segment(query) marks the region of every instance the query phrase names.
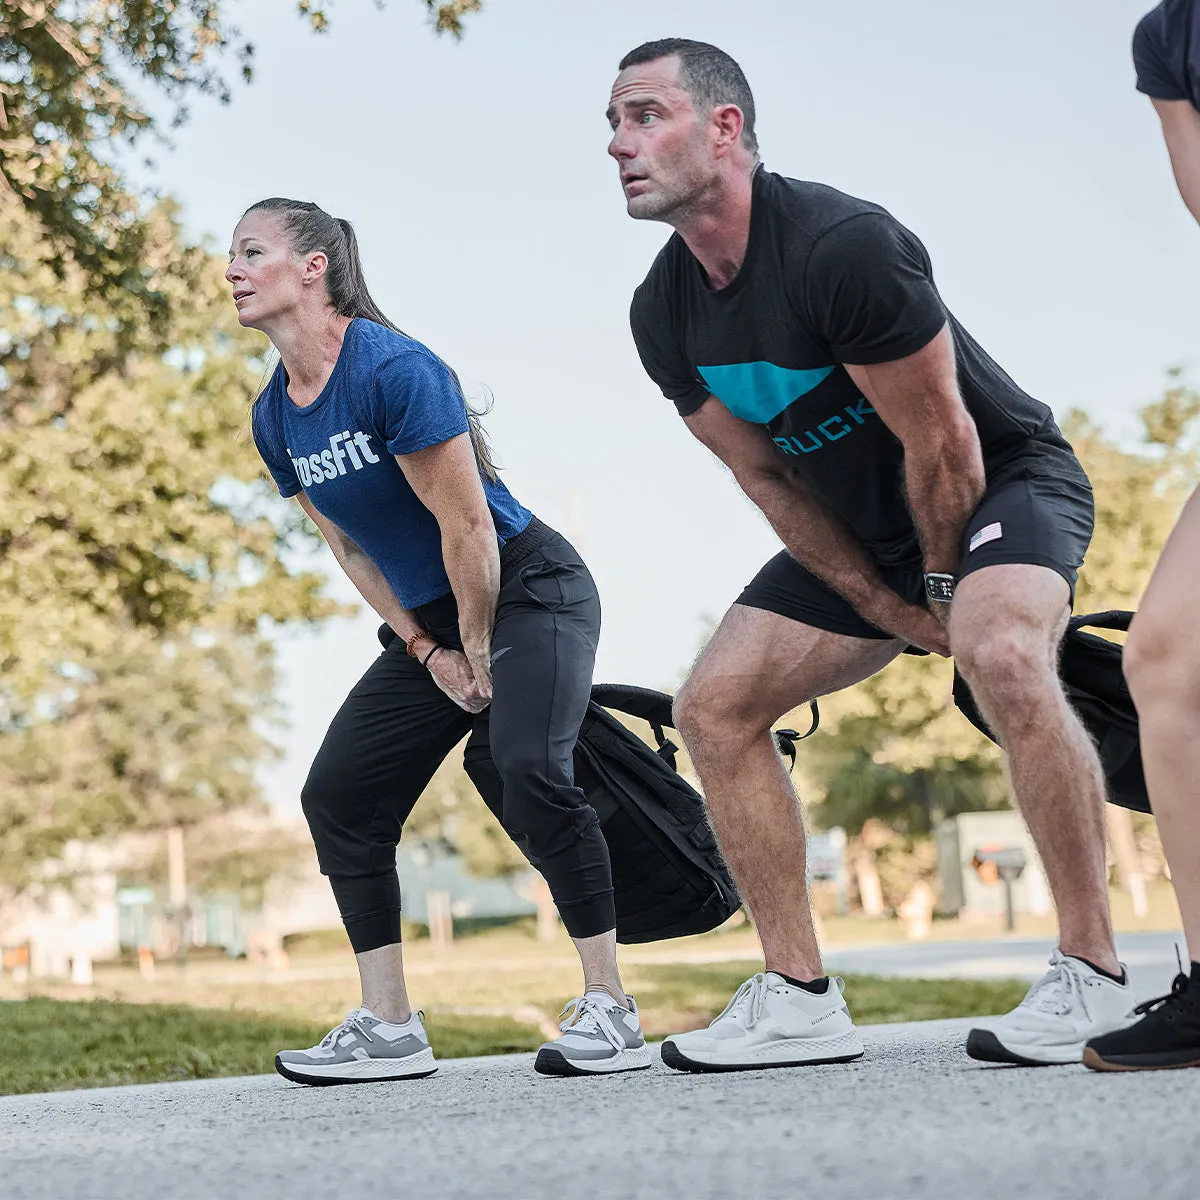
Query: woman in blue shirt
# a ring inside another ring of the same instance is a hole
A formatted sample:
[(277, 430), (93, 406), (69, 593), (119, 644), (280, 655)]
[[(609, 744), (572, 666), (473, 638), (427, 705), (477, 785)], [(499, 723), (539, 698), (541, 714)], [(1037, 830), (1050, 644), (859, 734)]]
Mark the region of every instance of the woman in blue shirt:
[(589, 571), (569, 544), (520, 505), (498, 479), (484, 439), (453, 372), (429, 349), (395, 329), (367, 292), (353, 228), (310, 203), (273, 197), (249, 208), (234, 232), (227, 275), (241, 324), (266, 333), (282, 360), (253, 407), (253, 438), (283, 497), (295, 496), (357, 589), (397, 636), (353, 689), (325, 735), (302, 793), (304, 811), (357, 958), (363, 1004), (310, 1050), (280, 1052), (276, 1069), (292, 1080), (322, 1083), (415, 1077), (436, 1070), (421, 1018), (410, 1006), (403, 973), (395, 850), (406, 817), (446, 754), (468, 733), (464, 765), (492, 810), (544, 875), (583, 964), (584, 986), (558, 1039), (542, 1047), (535, 1066), (546, 1074), (600, 1073), (645, 1067), (650, 1063), (634, 1004), (622, 989), (616, 965), (614, 900), (608, 852), (594, 812), (573, 780), (573, 750), (588, 701), (600, 622), (600, 603)]

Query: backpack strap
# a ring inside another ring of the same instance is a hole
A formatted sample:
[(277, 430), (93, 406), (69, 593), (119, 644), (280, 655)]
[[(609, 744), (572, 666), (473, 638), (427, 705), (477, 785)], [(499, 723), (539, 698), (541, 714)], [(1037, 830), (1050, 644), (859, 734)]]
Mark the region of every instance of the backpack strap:
[(814, 700), (810, 702), (810, 708), (812, 719), (809, 729), (803, 735), (792, 729), (776, 730), (774, 734), (777, 745), (780, 751), (788, 760), (789, 773), (794, 769), (797, 753), (795, 743), (811, 736), (818, 730), (820, 718), (818, 703)]
[[(675, 757), (678, 747), (665, 736), (664, 729), (675, 728), (672, 712), (673, 697), (665, 693), (632, 685), (614, 684), (595, 684), (591, 691), (591, 700), (600, 706), (646, 720), (650, 724), (658, 746), (658, 752), (671, 767), (675, 768)], [(812, 720), (809, 730), (802, 734), (790, 729), (775, 731), (775, 739), (780, 751), (789, 761), (789, 770), (794, 766), (796, 758), (795, 743), (812, 735), (819, 728), (819, 710), (815, 700), (810, 705)]]
[(1103, 612), (1075, 616), (1070, 619), (1068, 627), (1069, 631), (1074, 631), (1086, 627), (1127, 631), (1135, 613), (1128, 610), (1108, 610)]

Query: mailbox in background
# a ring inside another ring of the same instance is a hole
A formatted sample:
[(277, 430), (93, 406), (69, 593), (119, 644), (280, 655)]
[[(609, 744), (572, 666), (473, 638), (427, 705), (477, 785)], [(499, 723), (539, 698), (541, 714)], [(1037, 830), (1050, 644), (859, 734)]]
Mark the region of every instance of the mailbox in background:
[(1013, 885), (1022, 874), (1026, 865), (1026, 858), (1022, 848), (985, 846), (976, 849), (970, 861), (981, 881), (992, 886), (999, 880), (1003, 882), (1005, 891), (1005, 927), (1007, 932), (1013, 932), (1015, 926), (1013, 896)]

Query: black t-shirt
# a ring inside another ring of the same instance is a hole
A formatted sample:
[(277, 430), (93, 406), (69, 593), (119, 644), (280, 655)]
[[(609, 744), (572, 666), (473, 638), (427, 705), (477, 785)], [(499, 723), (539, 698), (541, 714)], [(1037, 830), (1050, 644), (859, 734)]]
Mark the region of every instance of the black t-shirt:
[(949, 321), (955, 343), (960, 391), (978, 429), (988, 480), (993, 483), (1023, 469), (1087, 480), (1048, 408), (1022, 391), (952, 317), (934, 286), (929, 257), (919, 240), (880, 207), (819, 184), (788, 179), (760, 168), (755, 176), (748, 248), (737, 277), (725, 288), (712, 290), (703, 270), (678, 233), (666, 244), (634, 297), (630, 314), (634, 339), (647, 372), (684, 417), (695, 412), (712, 394), (737, 417), (766, 427), (778, 450), (881, 562), (908, 561), (919, 552), (903, 486), (903, 447), (860, 393), (841, 364), (867, 365), (900, 359), (921, 350)]
[(1167, 100), (1186, 100), (1200, 110), (1200, 5), (1194, 0), (1165, 0), (1144, 16), (1136, 27), (1133, 40), (1133, 56), (1137, 79), (1137, 90), (1154, 99)]

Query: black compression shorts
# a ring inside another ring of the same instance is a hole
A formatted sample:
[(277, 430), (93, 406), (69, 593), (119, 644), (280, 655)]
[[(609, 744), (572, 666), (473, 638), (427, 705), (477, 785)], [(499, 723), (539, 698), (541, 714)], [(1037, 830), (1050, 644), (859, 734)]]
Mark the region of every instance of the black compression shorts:
[[(1095, 515), (1091, 488), (1079, 479), (1050, 477), (1042, 473), (1024, 472), (1006, 477), (989, 488), (964, 529), (959, 579), (980, 569), (1000, 564), (1029, 564), (1047, 567), (1061, 575), (1070, 586), (1072, 603), (1077, 575), (1092, 535)], [(864, 620), (845, 599), (784, 551), (772, 558), (742, 592), (736, 603), (773, 612), (813, 627), (853, 637), (879, 639), (892, 637)], [(923, 564), (915, 558), (907, 562), (879, 567), (889, 586), (910, 603), (924, 603)]]

